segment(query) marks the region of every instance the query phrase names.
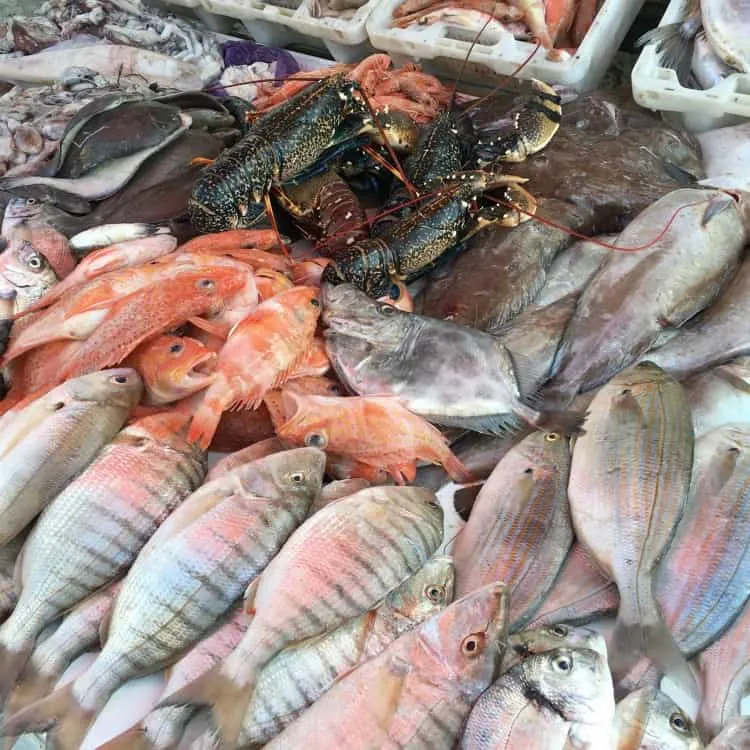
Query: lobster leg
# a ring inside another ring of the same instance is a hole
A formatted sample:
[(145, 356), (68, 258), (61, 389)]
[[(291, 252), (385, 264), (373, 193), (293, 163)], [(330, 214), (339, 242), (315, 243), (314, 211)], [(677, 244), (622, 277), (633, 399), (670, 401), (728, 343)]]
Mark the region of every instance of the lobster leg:
[(264, 202), (266, 214), (270, 221), (273, 230), (277, 238), (278, 244), (283, 254), (289, 259), (291, 259), (291, 253), (284, 242), (282, 236), (279, 231), (278, 226), (272, 204), (270, 194), (266, 193), (264, 196)]
[(208, 158), (202, 157), (195, 157), (190, 161), (190, 166), (208, 166), (214, 163), (215, 159)]

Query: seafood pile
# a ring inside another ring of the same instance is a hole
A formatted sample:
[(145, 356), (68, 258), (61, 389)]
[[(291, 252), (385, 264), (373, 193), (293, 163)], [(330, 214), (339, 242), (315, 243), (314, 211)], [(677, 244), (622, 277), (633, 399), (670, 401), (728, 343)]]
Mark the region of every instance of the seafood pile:
[[(393, 71), (389, 57), (375, 54), (359, 64), (296, 77), (273, 89), (257, 83), (253, 104), (218, 90), (101, 96), (67, 123), (48, 165), (0, 181), (11, 198), (3, 217), (0, 262), (1, 365), (8, 393), (0, 400), (0, 732), (7, 737), (43, 732), (56, 748), (408, 747), (525, 750), (692, 750), (742, 747), (750, 731), (739, 705), (750, 691), (750, 507), (750, 341), (746, 332), (750, 229), (747, 176), (733, 170), (750, 150), (745, 126), (695, 138), (634, 107), (617, 92), (596, 92), (568, 101), (541, 80), (470, 101), (408, 65)], [(145, 676), (159, 692), (142, 699)]]
[(642, 45), (651, 43), (655, 45), (662, 66), (674, 69), (682, 86), (694, 88), (710, 89), (735, 72), (750, 73), (750, 4), (745, 0), (685, 0), (680, 22), (665, 25), (644, 34), (638, 42)]
[[(581, 43), (592, 23), (601, 4), (598, 0), (512, 0), (508, 2), (497, 2), (485, 0), (404, 0), (394, 8), (392, 27), (397, 28), (417, 27), (440, 23), (477, 33), (497, 35), (511, 34), (518, 40), (539, 42), (546, 50), (568, 50), (574, 52)], [(552, 54), (549, 59), (561, 59), (558, 54)]]

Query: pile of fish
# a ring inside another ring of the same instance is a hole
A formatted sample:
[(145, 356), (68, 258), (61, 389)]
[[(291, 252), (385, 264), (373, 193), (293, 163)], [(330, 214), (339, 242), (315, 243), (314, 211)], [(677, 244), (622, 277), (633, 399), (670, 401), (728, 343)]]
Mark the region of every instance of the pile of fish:
[[(518, 40), (539, 42), (546, 50), (574, 50), (580, 45), (593, 22), (600, 5), (599, 0), (512, 0), (508, 2), (488, 2), (484, 0), (404, 0), (393, 10), (393, 28), (416, 28), (438, 23), (471, 31), (475, 34), (481, 31), (480, 44), (485, 35), (497, 38), (510, 33)], [(550, 59), (562, 59), (559, 53), (550, 55)]]
[(4, 215), (0, 276), (1, 365), (8, 392), (0, 402), (0, 730), (5, 737), (42, 732), (59, 748), (485, 748), (557, 750), (690, 750), (746, 747), (750, 729), (739, 704), (750, 692), (750, 341), (744, 328), (750, 288), (750, 184), (739, 166), (750, 151), (746, 125), (693, 137), (660, 122), (615, 92), (595, 92), (568, 102), (543, 81), (468, 104), (416, 69), (374, 55), (359, 65), (257, 91), (256, 109), (222, 91), (108, 93), (67, 121), (50, 162), (0, 182), (11, 197)]
[(674, 69), (680, 82), (685, 87), (709, 89), (736, 72), (750, 73), (750, 4), (745, 0), (686, 0), (679, 21), (659, 27), (643, 35), (639, 41), (640, 44), (654, 43), (662, 66)]

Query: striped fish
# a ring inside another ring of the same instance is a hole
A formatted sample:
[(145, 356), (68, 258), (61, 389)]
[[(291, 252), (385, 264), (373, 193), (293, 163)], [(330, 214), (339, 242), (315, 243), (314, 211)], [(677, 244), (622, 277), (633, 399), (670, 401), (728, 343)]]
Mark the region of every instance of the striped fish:
[(505, 581), (510, 588), (511, 630), (521, 629), (531, 618), (552, 586), (573, 542), (573, 532), (568, 508), (567, 489), (570, 460), (568, 441), (558, 432), (534, 432), (511, 449), (499, 463), (480, 491), (468, 521), (458, 535), (453, 552), (457, 568), (456, 587), (458, 597), (495, 581)]
[(236, 741), (260, 669), (285, 646), (332, 631), (350, 618), (363, 614), (381, 602), (385, 596), (421, 568), (441, 543), (443, 534), (442, 511), (433, 492), (418, 487), (370, 487), (321, 509), (296, 531), (248, 595), (248, 605), (255, 613), (244, 639), (221, 667), (205, 676), (180, 697), (212, 704), (215, 723), (220, 729), (223, 741), (230, 746)]
[(127, 569), (149, 537), (167, 516), (200, 482), (206, 470), (206, 457), (185, 440), (187, 417), (177, 413), (164, 413), (147, 417), (122, 430), (89, 467), (56, 498), (42, 515), (24, 546), (21, 570), (22, 592), (14, 612), (0, 628), (0, 693), (6, 695), (24, 665), (38, 635), (46, 625), (93, 593), (112, 582)]
[(696, 727), (690, 719), (671, 698), (656, 688), (646, 687), (631, 693), (616, 705), (615, 722), (617, 734), (617, 750), (640, 750), (645, 747), (664, 748), (671, 750), (701, 750), (704, 746), (699, 737)]
[(266, 498), (248, 492), (236, 481), (233, 493), (185, 526), (172, 529), (172, 534), (149, 551), (144, 565), (136, 561), (124, 582), (113, 611), (106, 642), (93, 664), (76, 680), (7, 719), (4, 730), (15, 732), (39, 728), (57, 720), (53, 739), (62, 750), (77, 749), (96, 715), (116, 689), (130, 679), (153, 673), (175, 662), (181, 655), (208, 634), (227, 613), (253, 579), (262, 572), (298, 525), (306, 518), (313, 499), (321, 489), (326, 454), (312, 447), (270, 455), (261, 461), (274, 463), (275, 491), (268, 490)]
[(574, 542), (570, 552), (552, 588), (528, 627), (561, 623), (572, 625), (590, 622), (598, 617), (616, 612), (619, 604), (619, 596), (616, 585), (605, 577), (578, 542)]
[(245, 715), (239, 743), (241, 747), (268, 742), (290, 724), (335, 684), (337, 680), (360, 664), (378, 655), (400, 636), (443, 609), (453, 600), (454, 567), (452, 557), (438, 556), (427, 561), (423, 568), (391, 593), (380, 607), (345, 623), (335, 630), (318, 638), (285, 648), (261, 670), (251, 702)]
[(574, 527), (579, 540), (604, 572), (616, 582), (620, 596), (620, 605), (611, 647), (611, 667), (616, 678), (623, 677), (641, 655), (646, 655), (681, 687), (697, 698), (698, 691), (695, 679), (663, 619), (653, 594), (653, 579), (656, 565), (666, 550), (683, 511), (690, 483), (693, 448), (693, 431), (690, 412), (682, 387), (670, 376), (651, 362), (643, 362), (619, 374), (598, 392), (591, 404), (584, 434), (577, 439), (573, 453), (568, 493)]
[(329, 750), (334, 747), (361, 750), (376, 748), (431, 750), (455, 747), (472, 706), (479, 696), (491, 683), (503, 649), (508, 619), (508, 593), (505, 585), (496, 583), (469, 594), (398, 639), (377, 657), (367, 662), (342, 679), (304, 713), (301, 717), (265, 746), (266, 750)]

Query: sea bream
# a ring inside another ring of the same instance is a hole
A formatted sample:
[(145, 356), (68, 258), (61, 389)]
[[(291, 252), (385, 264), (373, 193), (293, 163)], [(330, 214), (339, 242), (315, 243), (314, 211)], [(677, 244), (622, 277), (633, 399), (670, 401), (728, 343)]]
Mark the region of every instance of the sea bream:
[(538, 425), (545, 416), (521, 395), (517, 362), (499, 338), (473, 328), (449, 321), (403, 312), (388, 304), (374, 301), (351, 284), (337, 286), (323, 285), (323, 320), (328, 326), (325, 335), (328, 354), (335, 371), (345, 385), (360, 395), (381, 396), (397, 396), (410, 410), (434, 423), (496, 434), (518, 428), (523, 421)]

